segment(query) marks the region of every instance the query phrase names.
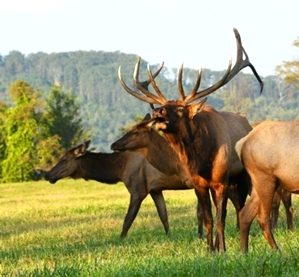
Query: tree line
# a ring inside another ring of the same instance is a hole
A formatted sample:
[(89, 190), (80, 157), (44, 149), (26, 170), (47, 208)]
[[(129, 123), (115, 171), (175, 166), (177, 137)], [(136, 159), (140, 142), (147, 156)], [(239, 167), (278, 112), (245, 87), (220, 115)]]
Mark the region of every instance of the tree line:
[[(6, 56), (0, 56), (0, 97), (1, 101), (0, 110), (1, 115), (0, 156), (0, 178), (2, 182), (24, 181), (34, 179), (38, 179), (42, 171), (48, 169), (62, 152), (87, 138), (91, 139), (94, 150), (110, 152), (110, 144), (118, 138), (126, 126), (151, 111), (149, 105), (138, 100), (128, 94), (120, 85), (117, 74), (118, 66), (122, 66), (122, 74), (127, 84), (132, 86), (133, 80), (132, 76), (138, 55), (115, 52), (91, 51), (80, 51), (48, 54), (40, 52), (26, 56), (17, 51), (12, 51)], [(241, 72), (225, 86), (208, 97), (208, 104), (219, 110), (239, 111), (246, 115), (251, 123), (259, 122), (267, 119), (280, 120), (296, 120), (299, 116), (299, 107), (298, 103), (299, 95), (298, 82), (291, 78), (288, 63), (277, 67), (278, 75), (268, 76), (261, 76), (264, 83), (263, 93), (259, 95), (259, 84), (253, 75)], [(178, 99), (177, 76), (178, 69), (165, 67), (156, 79), (159, 87), (167, 99)], [(221, 79), (225, 71), (213, 71), (209, 69), (203, 69), (200, 89), (204, 89)], [(194, 88), (198, 69), (184, 68), (183, 84), (186, 94)], [(140, 80), (145, 80), (149, 78), (147, 74), (147, 61), (141, 60)], [(151, 65), (154, 72), (159, 65)], [(295, 65), (292, 63), (292, 73)], [(299, 68), (297, 63), (297, 74)]]

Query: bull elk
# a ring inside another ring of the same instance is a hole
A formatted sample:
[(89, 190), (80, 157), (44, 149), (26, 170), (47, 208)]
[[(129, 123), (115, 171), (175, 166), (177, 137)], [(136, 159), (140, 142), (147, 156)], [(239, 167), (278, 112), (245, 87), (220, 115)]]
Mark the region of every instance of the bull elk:
[[(226, 84), (242, 69), (249, 66), (260, 83), (262, 92), (263, 84), (242, 45), (240, 36), (236, 28), (234, 29), (237, 45), (237, 59), (233, 69), (231, 59), (222, 79), (210, 87), (198, 92), (202, 74), (200, 69), (195, 86), (191, 93), (186, 97), (182, 83), (183, 65), (179, 68), (178, 81), (179, 99), (168, 101), (159, 89), (155, 79), (163, 67), (163, 63), (154, 75), (148, 65), (149, 80), (143, 82), (139, 82), (140, 57), (137, 61), (133, 77), (135, 89), (128, 87), (123, 80), (121, 73), (121, 68), (119, 68), (119, 79), (122, 86), (127, 92), (140, 100), (149, 104), (153, 110), (152, 115), (157, 129), (163, 131), (166, 139), (178, 154), (182, 163), (187, 164), (195, 185), (203, 211), (209, 251), (214, 251), (213, 234), (213, 221), (210, 196), (210, 189), (216, 205), (216, 228), (217, 232), (215, 246), (221, 252), (226, 251), (224, 233), (227, 199), (227, 189), (230, 184), (239, 184), (247, 179), (246, 173), (234, 149), (235, 143), (251, 131), (252, 127), (244, 116), (239, 113), (217, 111), (205, 103), (207, 98), (192, 104), (192, 102), (208, 95)], [(150, 92), (148, 88), (150, 84), (157, 94)], [(162, 105), (155, 109), (154, 104)]]
[[(156, 206), (158, 213), (167, 235), (169, 235), (169, 228), (168, 217), (165, 202), (162, 191), (167, 190), (187, 189), (186, 182), (181, 181), (180, 177), (175, 174), (163, 174), (151, 165), (140, 153), (128, 152), (102, 153), (91, 152), (87, 151), (90, 141), (86, 142), (66, 152), (59, 161), (50, 171), (45, 174), (45, 179), (52, 183), (54, 183), (63, 178), (70, 177), (74, 179), (82, 178), (86, 180), (94, 180), (108, 184), (115, 184), (121, 180), (125, 185), (130, 194), (130, 201), (127, 213), (124, 220), (121, 235), (122, 239), (126, 236), (135, 218), (144, 199), (150, 194)], [(173, 163), (174, 167), (180, 169), (181, 165), (177, 158), (178, 164)], [(184, 179), (186, 176), (180, 171)]]
[(299, 165), (299, 149), (298, 145), (299, 137), (299, 122), (284, 122), (266, 121), (261, 123), (256, 127), (246, 136), (237, 142), (236, 146), (236, 150), (245, 168), (250, 176), (252, 183), (252, 195), (245, 205), (240, 214), (240, 239), (241, 249), (244, 253), (248, 251), (248, 244), (250, 227), (254, 218), (258, 215), (257, 219), (265, 238), (268, 242), (271, 248), (278, 249), (278, 247), (271, 230), (270, 217), (271, 210), (274, 194), (277, 189), (283, 189), (292, 193), (299, 193), (299, 175), (298, 171)]
[[(141, 121), (134, 125), (127, 133), (112, 144), (111, 149), (115, 151), (138, 151), (156, 168), (163, 173), (170, 174), (171, 172), (169, 168), (175, 168), (175, 162), (177, 158), (172, 158), (178, 154), (176, 154), (164, 137), (160, 135), (157, 131), (152, 128), (154, 122), (149, 113)], [(237, 215), (237, 228), (239, 228), (238, 214), (245, 203), (247, 195), (251, 188), (245, 185), (239, 186), (231, 186), (228, 191), (228, 196), (235, 208)], [(202, 239), (203, 233), (203, 215), (201, 205), (198, 198), (197, 212), (198, 220), (198, 237)], [(199, 198), (198, 192), (195, 190), (196, 197)]]

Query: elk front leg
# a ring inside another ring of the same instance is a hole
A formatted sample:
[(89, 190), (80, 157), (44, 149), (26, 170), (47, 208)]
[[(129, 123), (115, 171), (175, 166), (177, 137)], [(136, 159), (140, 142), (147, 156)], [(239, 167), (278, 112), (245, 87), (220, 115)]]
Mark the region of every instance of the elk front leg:
[(277, 223), (279, 215), (279, 210), (281, 199), (281, 197), (279, 193), (277, 192), (275, 192), (272, 203), (272, 206), (270, 220), (271, 224), (271, 229), (273, 229), (277, 228)]
[(241, 203), (240, 198), (238, 194), (238, 190), (237, 190), (236, 186), (229, 186), (228, 189), (228, 199), (230, 199), (234, 207), (236, 212), (236, 217), (237, 219), (236, 226), (239, 231), (240, 222), (239, 224), (239, 214), (241, 210), (244, 205), (245, 204), (241, 205)]
[(202, 239), (203, 237), (203, 211), (199, 198), (201, 196), (199, 196), (197, 191), (195, 189), (195, 193), (197, 197), (197, 211), (198, 227), (198, 238)]
[(231, 185), (228, 189), (228, 197), (232, 202), (236, 210), (237, 220), (237, 228), (239, 231), (240, 227), (239, 218), (241, 209), (244, 207), (247, 197), (249, 194), (251, 190), (251, 181), (250, 177), (245, 169), (243, 169), (236, 177), (234, 186), (231, 189)]
[(203, 214), (204, 224), (206, 232), (208, 249), (212, 252), (213, 250), (214, 252), (213, 237), (213, 221), (212, 212), (211, 201), (209, 192), (209, 188), (202, 188), (198, 187), (196, 188), (197, 192), (197, 195), (201, 205)]
[(162, 191), (157, 191), (159, 192), (150, 192), (150, 194), (154, 202), (157, 209), (158, 214), (163, 225), (167, 236), (169, 236), (170, 235), (169, 228), (168, 216), (164, 198)]
[(294, 226), (293, 216), (292, 199), (292, 193), (283, 189), (282, 188), (280, 192), (281, 198), (285, 208), (287, 220), (287, 225), (289, 230), (293, 230)]
[(225, 241), (224, 231), (225, 227), (225, 221), (227, 210), (226, 212), (227, 202), (227, 190), (228, 188), (226, 184), (221, 184), (214, 188), (215, 195), (216, 209), (216, 229), (217, 233), (216, 237), (215, 246), (219, 252), (226, 252)]
[(136, 217), (140, 208), (142, 202), (145, 198), (148, 195), (142, 195), (139, 193), (135, 193), (137, 194), (131, 194), (130, 201), (130, 202), (127, 213), (125, 217), (121, 234), (121, 238), (125, 238), (127, 234), (127, 233)]

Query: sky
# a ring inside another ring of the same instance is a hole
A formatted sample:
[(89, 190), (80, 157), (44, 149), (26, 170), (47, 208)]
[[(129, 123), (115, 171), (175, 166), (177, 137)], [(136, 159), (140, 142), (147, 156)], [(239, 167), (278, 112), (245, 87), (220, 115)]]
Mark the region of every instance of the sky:
[[(286, 61), (299, 58), (299, 49), (293, 46), (293, 41), (299, 37), (299, 0), (293, 0), (153, 0), (13, 0), (0, 0), (0, 55), (5, 56), (11, 51), (16, 50), (26, 55), (39, 52), (51, 53), (84, 50), (106, 51), (111, 52), (118, 51), (129, 54), (135, 54), (139, 56), (150, 64), (160, 64), (163, 60), (166, 67), (179, 67), (183, 62), (185, 67), (196, 69), (202, 67), (214, 70), (226, 70), (231, 55), (234, 63), (236, 55), (236, 45), (233, 28), (237, 28), (241, 36), (243, 45), (249, 56), (250, 60), (261, 76), (275, 75), (275, 67)], [(245, 74), (252, 71), (244, 69)]]

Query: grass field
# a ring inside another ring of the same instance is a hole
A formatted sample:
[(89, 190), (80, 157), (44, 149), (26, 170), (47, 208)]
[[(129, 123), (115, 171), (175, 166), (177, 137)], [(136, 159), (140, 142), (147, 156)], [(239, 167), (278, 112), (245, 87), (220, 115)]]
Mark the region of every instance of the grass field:
[[(255, 220), (251, 230), (249, 255), (242, 255), (239, 250), (239, 235), (236, 229), (236, 220), (235, 213), (230, 202), (226, 226), (226, 240), (227, 252), (223, 254), (210, 254), (206, 249), (206, 241), (197, 239), (196, 198), (193, 191), (164, 191), (168, 211), (171, 231), (171, 237), (166, 237), (152, 200), (149, 196), (144, 202), (137, 217), (130, 230), (126, 239), (122, 240), (119, 237), (129, 201), (129, 194), (123, 184), (107, 185), (91, 181), (75, 180), (63, 180), (54, 185), (44, 181), (39, 182), (12, 184), (0, 184), (0, 217), (1, 221), (0, 234), (0, 275), (6, 276), (171, 276), (299, 276), (299, 236), (297, 228), (294, 232), (287, 231), (284, 209), (281, 207), (278, 229), (275, 233), (275, 237), (282, 252), (270, 250)], [(299, 225), (296, 216), (299, 207), (299, 197), (294, 195), (295, 226)]]

